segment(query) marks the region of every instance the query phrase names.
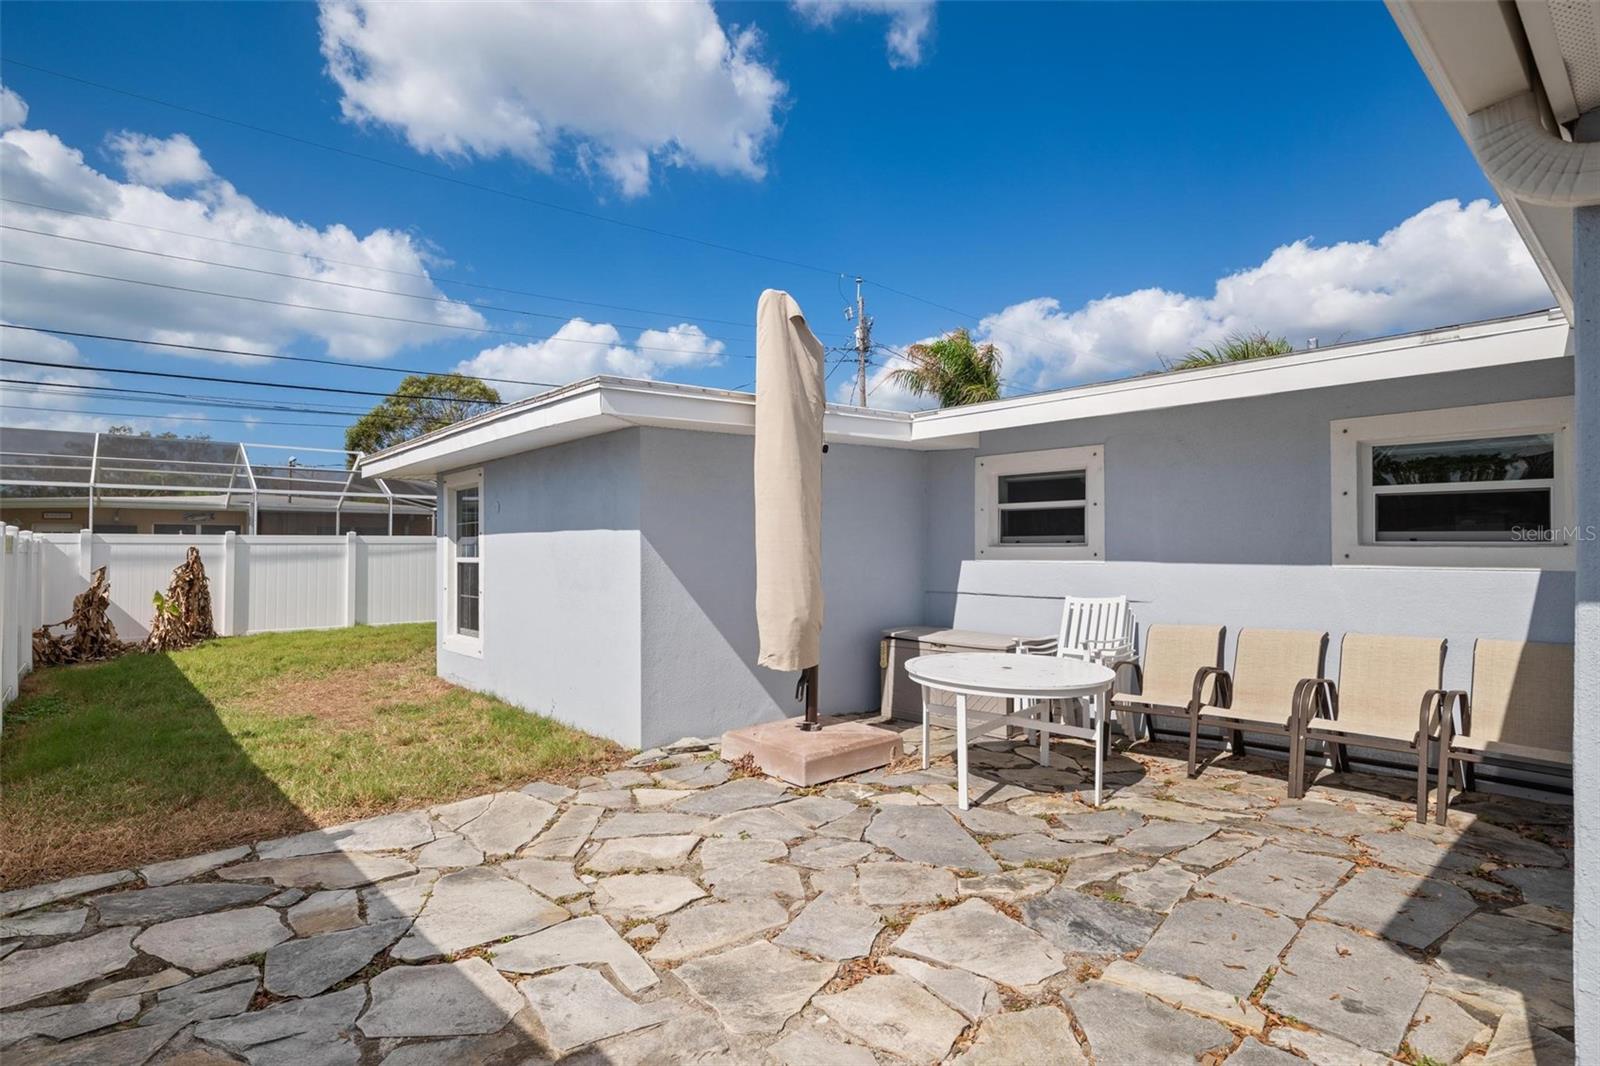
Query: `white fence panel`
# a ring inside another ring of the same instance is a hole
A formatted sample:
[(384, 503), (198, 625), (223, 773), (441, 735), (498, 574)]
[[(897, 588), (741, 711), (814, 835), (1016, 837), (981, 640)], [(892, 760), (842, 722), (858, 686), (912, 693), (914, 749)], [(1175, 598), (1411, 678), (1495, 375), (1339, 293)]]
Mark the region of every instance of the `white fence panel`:
[(32, 632), (40, 623), (43, 546), (33, 534), (6, 526), (3, 531), (3, 551), (0, 555), (0, 706), (10, 702), (18, 693), (21, 678), (32, 669)]
[(257, 632), (333, 628), (351, 624), (344, 611), (346, 536), (245, 536), (240, 570), (245, 577), (244, 632)]
[(49, 622), (68, 618), (73, 598), (84, 589), (94, 568), (107, 565), (111, 586), (111, 618), (123, 640), (142, 640), (153, 617), (152, 595), (169, 587), (172, 570), (183, 562), (188, 546), (198, 547), (210, 581), (216, 626), (221, 635), (433, 620), (435, 610), (434, 583), (435, 542), (433, 537), (287, 536), (99, 534), (46, 534), (34, 539), (41, 565), (30, 600)]
[(366, 538), (361, 544), (364, 564), (358, 570), (359, 579), (356, 606), (358, 620), (368, 624), (384, 624), (433, 620), (435, 616), (434, 569), (436, 546), (432, 537), (407, 537), (381, 538)]

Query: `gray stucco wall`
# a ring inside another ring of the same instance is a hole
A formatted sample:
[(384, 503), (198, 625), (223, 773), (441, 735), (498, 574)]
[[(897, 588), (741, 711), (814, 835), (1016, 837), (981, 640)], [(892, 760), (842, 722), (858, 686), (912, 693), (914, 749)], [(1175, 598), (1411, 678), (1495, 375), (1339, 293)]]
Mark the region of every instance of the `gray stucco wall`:
[[(1578, 546), (1578, 585), (1576, 619), (1577, 669), (1575, 699), (1574, 750), (1575, 794), (1585, 799), (1576, 805), (1574, 969), (1578, 1060), (1589, 1064), (1600, 1059), (1600, 918), (1600, 766), (1600, 539), (1600, 405), (1600, 207), (1577, 208), (1574, 237), (1574, 296), (1576, 307), (1576, 386), (1578, 478), (1577, 523), (1582, 534)], [(1585, 123), (1597, 120), (1591, 111)]]
[[(927, 621), (993, 631), (1054, 632), (1063, 595), (1129, 595), (1139, 624), (1167, 621), (1215, 621), (1228, 626), (1230, 639), (1243, 626), (1324, 627), (1334, 635), (1329, 667), (1336, 670), (1338, 637), (1345, 631), (1439, 634), (1451, 641), (1446, 681), (1466, 684), (1473, 638), (1480, 636), (1572, 641), (1573, 574), (1560, 571), (1330, 566), (1332, 547), (1329, 421), (1344, 418), (1572, 394), (1572, 364), (1564, 361), (1530, 367), (1465, 372), (986, 433), (976, 451), (930, 455), (927, 499), (930, 518), (952, 516), (930, 532), (924, 570)], [(972, 512), (975, 455), (1105, 444), (1106, 562), (974, 561)]]
[[(642, 448), (642, 528), (644, 744), (665, 742), (688, 733), (715, 735), (729, 728), (800, 713), (793, 696), (797, 674), (773, 672), (755, 665), (758, 647), (754, 610), (753, 443), (752, 437), (646, 428)], [(918, 622), (922, 613), (924, 454), (902, 450), (834, 445), (824, 458), (823, 497), (824, 622), (820, 689), (822, 713), (861, 712), (878, 704), (877, 644), (883, 627)]]
[(485, 466), (482, 505), (482, 657), (454, 653), (439, 638), (438, 669), (442, 677), (632, 746), (640, 745), (640, 538), (639, 527), (640, 430), (625, 430), (491, 462)]

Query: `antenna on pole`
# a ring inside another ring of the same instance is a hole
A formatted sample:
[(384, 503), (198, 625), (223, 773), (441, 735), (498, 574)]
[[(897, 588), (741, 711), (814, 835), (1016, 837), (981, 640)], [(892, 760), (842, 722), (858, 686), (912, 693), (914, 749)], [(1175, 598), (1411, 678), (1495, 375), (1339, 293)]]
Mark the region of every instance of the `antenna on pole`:
[[(868, 356), (871, 346), (871, 332), (873, 321), (865, 314), (863, 287), (863, 278), (857, 276), (855, 280), (856, 290), (856, 304), (854, 309), (856, 346), (858, 358), (857, 405), (861, 407), (867, 407), (867, 378)], [(846, 308), (846, 318), (850, 318), (850, 309)]]

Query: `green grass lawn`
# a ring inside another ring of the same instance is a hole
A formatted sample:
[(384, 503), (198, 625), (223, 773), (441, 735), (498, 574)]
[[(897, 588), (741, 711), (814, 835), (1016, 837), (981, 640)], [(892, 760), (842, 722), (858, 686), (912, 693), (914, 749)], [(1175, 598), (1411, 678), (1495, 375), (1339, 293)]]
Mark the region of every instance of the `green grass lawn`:
[(133, 654), (108, 663), (42, 669), (26, 679), (21, 697), (6, 712), (0, 759), (0, 888), (150, 862), (355, 818), (521, 785), (536, 778), (567, 779), (616, 762), (621, 750), (605, 741), (483, 695), (449, 685), (434, 676), (434, 626), (423, 624), (222, 638), (172, 655)]

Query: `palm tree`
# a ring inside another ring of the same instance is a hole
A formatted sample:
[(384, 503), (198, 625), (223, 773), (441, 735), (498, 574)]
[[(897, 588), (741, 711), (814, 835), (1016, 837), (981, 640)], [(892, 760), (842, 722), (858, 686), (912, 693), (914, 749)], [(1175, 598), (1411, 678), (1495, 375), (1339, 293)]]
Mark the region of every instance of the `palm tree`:
[(893, 370), (888, 380), (916, 396), (936, 396), (942, 408), (999, 399), (1001, 388), (1001, 356), (993, 343), (976, 344), (966, 328), (959, 328), (933, 341), (910, 345), (904, 354), (910, 365)]
[(1284, 337), (1272, 337), (1264, 331), (1258, 331), (1230, 333), (1223, 341), (1211, 346), (1196, 346), (1184, 357), (1176, 361), (1163, 361), (1166, 370), (1183, 370), (1222, 365), (1235, 362), (1287, 354), (1293, 351), (1291, 343)]

